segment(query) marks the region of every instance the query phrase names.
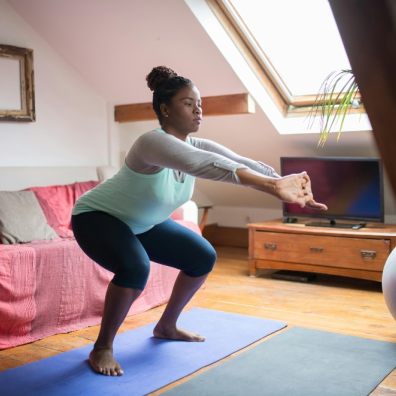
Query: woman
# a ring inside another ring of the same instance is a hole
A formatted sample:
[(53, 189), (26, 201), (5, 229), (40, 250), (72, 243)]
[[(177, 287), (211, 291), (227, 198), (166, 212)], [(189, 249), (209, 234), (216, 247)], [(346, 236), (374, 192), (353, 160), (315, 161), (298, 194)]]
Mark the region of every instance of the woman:
[(153, 106), (161, 127), (140, 136), (130, 150), (120, 171), (113, 177), (82, 196), (75, 205), (72, 218), (72, 226), (77, 241), (85, 253), (97, 263), (115, 274), (107, 289), (102, 321), (99, 334), (89, 358), (89, 362), (94, 370), (105, 375), (122, 375), (123, 371), (113, 355), (113, 342), (116, 334), (134, 300), (139, 296), (144, 288), (148, 277), (150, 260), (181, 269), (176, 281), (169, 301), (154, 331), (154, 337), (190, 341), (205, 341), (203, 336), (177, 328), (176, 323), (181, 311), (204, 282), (215, 263), (216, 255), (214, 248), (201, 236), (169, 219), (170, 214), (178, 207), (190, 199), (192, 195), (195, 177), (224, 181), (251, 187), (273, 195), (286, 202), (292, 202), (324, 210), (326, 206), (315, 202), (312, 195), (310, 180), (306, 173), (280, 177), (267, 165), (240, 156), (220, 145), (208, 140), (190, 137), (191, 133), (198, 131), (202, 118), (201, 100), (199, 91), (190, 80), (180, 76), (170, 69), (162, 66), (153, 69), (146, 78), (149, 87), (153, 92)]

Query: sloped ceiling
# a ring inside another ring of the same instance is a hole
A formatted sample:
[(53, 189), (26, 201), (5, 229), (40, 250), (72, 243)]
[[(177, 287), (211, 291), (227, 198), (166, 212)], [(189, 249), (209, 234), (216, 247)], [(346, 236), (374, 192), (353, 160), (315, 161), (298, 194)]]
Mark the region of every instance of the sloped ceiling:
[(151, 99), (150, 92), (145, 84), (145, 77), (154, 65), (165, 65), (172, 67), (178, 73), (192, 78), (200, 88), (202, 95), (211, 95), (235, 93), (244, 91), (243, 87), (184, 2), (183, 0), (25, 0), (8, 0), (9, 4), (70, 64), (74, 67), (91, 86), (110, 103), (115, 104), (145, 102)]

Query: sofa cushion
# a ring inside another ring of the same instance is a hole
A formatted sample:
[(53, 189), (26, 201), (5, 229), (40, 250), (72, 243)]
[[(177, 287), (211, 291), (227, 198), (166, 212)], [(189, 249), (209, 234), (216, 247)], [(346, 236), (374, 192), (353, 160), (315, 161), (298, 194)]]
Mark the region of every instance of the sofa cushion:
[(29, 188), (29, 191), (33, 191), (36, 195), (47, 219), (48, 224), (56, 231), (59, 236), (64, 238), (73, 237), (73, 233), (71, 229), (71, 213), (76, 200), (84, 193), (98, 184), (98, 181), (87, 181), (85, 182), (77, 182), (66, 185), (55, 185), (43, 187), (35, 187)]
[(58, 237), (54, 230), (48, 225), (44, 214), (34, 193), (30, 191), (0, 191), (0, 220), (2, 224), (2, 229), (1, 242), (5, 244), (24, 243), (39, 240), (54, 239)]
[(73, 183), (69, 185), (57, 185), (42, 187), (35, 187), (29, 188), (29, 191), (33, 191), (36, 195), (39, 202), (42, 208), (48, 223), (56, 232), (61, 237), (73, 237), (73, 234), (70, 228), (71, 213), (74, 203), (74, 188)]

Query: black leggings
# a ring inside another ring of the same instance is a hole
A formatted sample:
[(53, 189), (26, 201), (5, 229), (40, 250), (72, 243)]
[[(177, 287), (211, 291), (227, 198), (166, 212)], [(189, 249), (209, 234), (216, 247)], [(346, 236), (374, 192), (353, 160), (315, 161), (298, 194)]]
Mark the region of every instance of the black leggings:
[(170, 219), (167, 220), (144, 233), (135, 235), (124, 222), (106, 213), (98, 211), (94, 211), (72, 216), (72, 228), (76, 239), (80, 247), (90, 258), (103, 267), (115, 274), (112, 282), (119, 286), (143, 290), (147, 282), (150, 269), (150, 260), (179, 269), (188, 275), (194, 277), (198, 277), (209, 273), (212, 269), (216, 260), (216, 253), (212, 245), (202, 236)]

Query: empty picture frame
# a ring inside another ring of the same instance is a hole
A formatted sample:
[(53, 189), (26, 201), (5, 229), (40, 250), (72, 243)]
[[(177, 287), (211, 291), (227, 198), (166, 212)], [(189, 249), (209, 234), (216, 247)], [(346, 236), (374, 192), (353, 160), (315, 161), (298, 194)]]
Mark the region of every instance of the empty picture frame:
[(35, 121), (34, 79), (33, 62), (33, 50), (30, 49), (0, 44), (0, 121)]

